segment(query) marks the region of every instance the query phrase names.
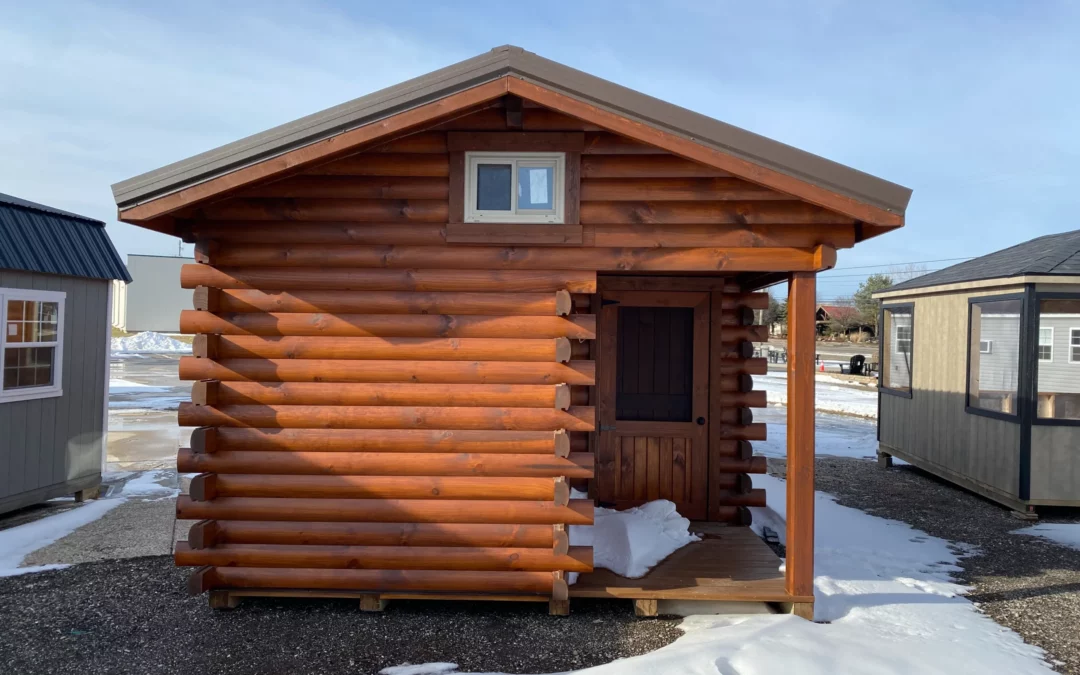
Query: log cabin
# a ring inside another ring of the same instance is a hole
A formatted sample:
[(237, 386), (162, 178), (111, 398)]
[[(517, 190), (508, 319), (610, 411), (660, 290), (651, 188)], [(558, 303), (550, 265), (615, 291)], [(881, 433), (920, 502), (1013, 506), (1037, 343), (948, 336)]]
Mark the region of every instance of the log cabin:
[[(197, 427), (177, 458), (180, 472), (200, 472), (177, 504), (178, 518), (198, 521), (175, 551), (176, 564), (195, 567), (189, 589), (209, 593), (211, 607), (231, 607), (244, 595), (357, 596), (363, 608), (378, 609), (388, 599), (425, 597), (545, 601), (554, 614), (566, 614), (570, 597), (632, 598), (639, 613), (651, 614), (664, 599), (770, 602), (807, 617), (813, 612), (815, 278), (843, 249), (902, 226), (910, 190), (509, 46), (114, 185), (120, 220), (196, 243), (196, 262), (182, 268), (180, 284), (194, 292), (193, 307), (180, 315), (181, 331), (196, 335), (193, 356), (181, 359), (180, 378), (194, 381), (191, 402), (180, 406), (179, 425)], [(752, 411), (767, 404), (751, 378), (767, 371), (752, 346), (768, 336), (752, 319), (768, 302), (762, 288), (784, 281), (790, 289), (786, 566), (749, 528), (751, 507), (765, 504), (751, 477), (766, 470), (751, 444), (767, 437)], [(592, 523), (595, 504), (621, 509), (668, 498), (705, 538), (674, 554), (641, 580), (593, 569), (592, 548), (569, 545), (568, 528)]]

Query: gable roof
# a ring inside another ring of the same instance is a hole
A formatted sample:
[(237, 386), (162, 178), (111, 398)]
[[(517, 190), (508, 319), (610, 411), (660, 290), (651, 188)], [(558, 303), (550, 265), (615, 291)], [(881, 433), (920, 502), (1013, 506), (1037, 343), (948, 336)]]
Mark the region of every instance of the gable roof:
[(984, 256), (960, 263), (892, 286), (879, 292), (884, 293), (998, 278), (1007, 278), (1025, 275), (1057, 275), (1080, 276), (1080, 229), (1075, 231), (1043, 236)]
[(101, 221), (0, 193), (0, 269), (5, 269), (63, 275), (87, 278), (131, 280)]
[(502, 46), (470, 59), (124, 181), (113, 185), (114, 198), (121, 211), (214, 179), (295, 150), (309, 146), (467, 90), (503, 79), (522, 81), (731, 156), (901, 218), (910, 198), (911, 190), (870, 175), (543, 58), (518, 47)]
[(834, 318), (851, 317), (858, 314), (858, 309), (852, 306), (836, 305), (819, 305), (818, 309), (823, 311), (828, 316)]

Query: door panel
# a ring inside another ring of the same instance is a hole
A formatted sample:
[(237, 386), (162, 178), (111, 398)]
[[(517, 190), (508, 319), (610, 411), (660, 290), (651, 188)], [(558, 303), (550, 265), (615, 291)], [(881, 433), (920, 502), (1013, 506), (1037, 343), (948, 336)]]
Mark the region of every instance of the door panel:
[(626, 508), (659, 498), (674, 500), (682, 516), (694, 519), (705, 519), (707, 486), (709, 295), (697, 292), (643, 293), (628, 292), (602, 292), (598, 406), (600, 423), (596, 497), (602, 502), (612, 502), (616, 508)]

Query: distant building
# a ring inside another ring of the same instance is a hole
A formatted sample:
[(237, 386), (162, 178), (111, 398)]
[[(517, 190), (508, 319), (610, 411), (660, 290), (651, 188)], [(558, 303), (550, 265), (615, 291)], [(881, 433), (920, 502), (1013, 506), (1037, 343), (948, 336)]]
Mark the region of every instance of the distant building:
[(0, 333), (0, 514), (72, 492), (79, 498), (100, 484), (106, 434), (110, 280), (130, 280), (102, 222), (6, 195), (0, 194)]
[(873, 295), (882, 301), (882, 355), (879, 426), (880, 456), (886, 460), (893, 455), (1018, 510), (1027, 512), (1040, 505), (1080, 506), (1080, 336), (1080, 234), (1079, 230), (1040, 238), (907, 281)]
[(874, 327), (861, 320), (859, 310), (853, 306), (843, 305), (819, 305), (816, 314), (817, 332), (822, 335), (830, 333), (835, 322), (847, 326), (845, 333), (851, 335), (861, 333), (871, 337), (874, 335)]
[(118, 329), (129, 332), (151, 331), (169, 333), (179, 332), (179, 317), (182, 309), (192, 309), (192, 292), (179, 287), (180, 268), (185, 264), (194, 263), (194, 259), (187, 257), (140, 255), (127, 256), (127, 267), (132, 279), (130, 283), (117, 282), (111, 322)]

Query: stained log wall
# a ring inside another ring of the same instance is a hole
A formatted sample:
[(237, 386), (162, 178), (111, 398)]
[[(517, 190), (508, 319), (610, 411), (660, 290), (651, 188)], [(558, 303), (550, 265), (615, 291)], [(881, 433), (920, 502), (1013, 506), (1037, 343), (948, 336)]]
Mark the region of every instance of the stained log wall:
[[(181, 359), (180, 377), (194, 381), (192, 402), (180, 406), (180, 425), (199, 427), (178, 459), (181, 472), (201, 472), (178, 505), (178, 517), (200, 521), (176, 554), (177, 564), (205, 567), (192, 579), (193, 590), (242, 587), (565, 595), (564, 573), (591, 570), (591, 548), (567, 546), (566, 526), (592, 523), (592, 500), (570, 499), (569, 483), (588, 488), (594, 476), (598, 273), (725, 273), (813, 268), (821, 263), (821, 249), (852, 246), (857, 230), (851, 219), (540, 108), (525, 107), (518, 130), (581, 133), (578, 222), (548, 229), (455, 223), (448, 134), (463, 131), (509, 131), (505, 109), (491, 107), (372, 149), (178, 213), (178, 224), (197, 245), (197, 264), (183, 268), (181, 283), (194, 292), (193, 308), (181, 316), (181, 331), (197, 334), (193, 356)], [(761, 336), (744, 318), (761, 298), (741, 295), (732, 280), (715, 299), (709, 471), (724, 492), (710, 501), (709, 518), (740, 522), (759, 497), (747, 474), (764, 470), (747, 443), (763, 437), (765, 427), (736, 412), (762, 403), (745, 378), (765, 367), (746, 352), (747, 342)]]

